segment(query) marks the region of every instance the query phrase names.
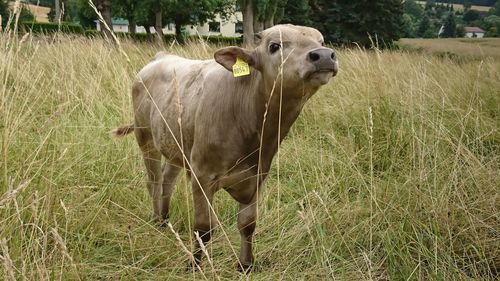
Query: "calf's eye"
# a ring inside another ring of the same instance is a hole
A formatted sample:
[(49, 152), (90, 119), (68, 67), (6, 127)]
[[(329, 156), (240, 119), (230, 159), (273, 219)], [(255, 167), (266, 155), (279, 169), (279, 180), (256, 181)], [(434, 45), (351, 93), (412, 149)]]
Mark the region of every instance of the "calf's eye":
[(269, 47), (269, 50), (271, 54), (273, 54), (278, 51), (281, 47), (281, 45), (276, 43), (271, 43)]

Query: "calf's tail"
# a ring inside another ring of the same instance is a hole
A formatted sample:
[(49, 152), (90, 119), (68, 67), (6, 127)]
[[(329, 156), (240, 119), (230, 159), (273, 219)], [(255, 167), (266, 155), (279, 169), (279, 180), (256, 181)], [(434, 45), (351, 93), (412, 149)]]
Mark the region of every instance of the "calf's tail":
[(133, 124), (129, 124), (121, 126), (111, 131), (111, 136), (114, 137), (122, 137), (133, 132), (134, 130), (134, 124), (132, 123)]

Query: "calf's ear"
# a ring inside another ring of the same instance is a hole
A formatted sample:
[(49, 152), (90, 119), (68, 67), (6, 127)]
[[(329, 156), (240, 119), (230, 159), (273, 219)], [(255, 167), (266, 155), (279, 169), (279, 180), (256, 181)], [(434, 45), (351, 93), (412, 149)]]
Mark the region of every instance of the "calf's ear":
[(232, 68), (235, 63), (237, 58), (239, 58), (243, 60), (247, 63), (254, 68), (258, 69), (258, 64), (256, 55), (254, 51), (249, 51), (242, 48), (238, 47), (231, 46), (217, 50), (214, 55), (215, 61), (220, 64), (228, 70), (232, 72)]

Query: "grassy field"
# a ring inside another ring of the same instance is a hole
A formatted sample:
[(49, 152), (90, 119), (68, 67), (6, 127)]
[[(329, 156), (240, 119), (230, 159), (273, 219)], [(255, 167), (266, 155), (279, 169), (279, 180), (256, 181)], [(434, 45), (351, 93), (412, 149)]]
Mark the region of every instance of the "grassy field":
[(109, 130), (133, 119), (129, 88), (135, 73), (158, 51), (164, 49), (192, 58), (210, 58), (216, 47), (198, 43), (184, 47), (122, 42), (122, 51), (99, 40), (61, 37), (44, 40), (26, 37), (19, 41), (5, 36), (0, 38), (0, 253), (3, 270), (0, 274), (2, 280), (311, 280), (494, 280), (500, 277), (500, 215), (499, 211), (500, 161), (500, 59), (496, 57), (456, 59), (419, 52), (339, 50), (340, 74), (311, 99), (280, 150), (260, 202), (255, 245), (258, 270), (247, 276), (238, 274), (235, 270), (239, 239), (236, 223), (237, 204), (224, 192), (217, 193), (215, 204), (221, 223), (208, 247), (211, 263), (204, 259), (204, 271), (188, 275), (184, 271), (188, 255), (180, 244), (192, 249), (191, 230), (192, 211), (190, 190), (185, 178), (180, 178), (173, 199), (171, 218), (175, 234), (168, 228), (160, 228), (148, 223), (151, 208), (145, 185), (145, 173), (134, 138), (110, 139)]
[(467, 61), (472, 59), (475, 60), (481, 59), (483, 60), (491, 58), (498, 60), (500, 60), (500, 38), (448, 38), (444, 39), (400, 39), (399, 44), (404, 50), (424, 52), (453, 59), (457, 61)]

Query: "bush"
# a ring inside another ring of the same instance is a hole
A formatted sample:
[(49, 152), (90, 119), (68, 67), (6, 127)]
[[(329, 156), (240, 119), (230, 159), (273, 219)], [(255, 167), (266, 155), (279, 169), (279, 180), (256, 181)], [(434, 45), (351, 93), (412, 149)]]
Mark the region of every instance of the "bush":
[[(224, 45), (240, 45), (243, 43), (243, 39), (240, 37), (235, 37), (213, 36), (201, 36), (202, 39), (208, 43)], [(127, 32), (114, 32), (118, 38), (125, 38), (132, 39), (136, 41), (143, 42), (153, 41), (157, 38), (155, 33), (150, 34), (142, 33), (137, 33), (133, 35)], [(172, 42), (176, 39), (175, 34), (164, 34), (164, 42)], [(185, 41), (199, 41), (200, 37), (196, 35), (189, 35), (184, 37)], [(89, 32), (90, 36), (95, 36), (96, 33), (100, 33), (94, 30)], [(85, 31), (86, 35), (89, 36)]]
[[(243, 42), (243, 38), (241, 37), (234, 37), (214, 36), (202, 36), (202, 38), (206, 41), (210, 43), (216, 44), (231, 45), (241, 45)], [(199, 37), (195, 36), (193, 37), (197, 38)]]
[(27, 21), (21, 23), (21, 26), (30, 31), (34, 33), (54, 33), (60, 31), (65, 33), (84, 34), (85, 32), (81, 25), (73, 23), (66, 22), (56, 23), (43, 23), (37, 22)]
[(101, 32), (94, 29), (89, 29), (84, 31), (84, 35), (89, 38), (93, 38), (100, 37), (102, 33)]

